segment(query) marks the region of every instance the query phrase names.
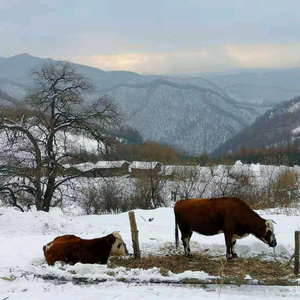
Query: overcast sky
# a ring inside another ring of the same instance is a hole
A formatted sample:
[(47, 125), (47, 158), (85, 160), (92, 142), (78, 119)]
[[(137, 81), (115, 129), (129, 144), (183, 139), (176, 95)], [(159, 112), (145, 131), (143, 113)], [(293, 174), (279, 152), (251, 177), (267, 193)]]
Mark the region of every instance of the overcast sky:
[(4, 0), (0, 0), (0, 57), (7, 57), (26, 52), (34, 56), (45, 58), (62, 59), (97, 67), (106, 70), (129, 70), (134, 72), (163, 74), (174, 73), (195, 73), (227, 71), (237, 68), (279, 68), (300, 66), (300, 0), (294, 0), (151, 0)]

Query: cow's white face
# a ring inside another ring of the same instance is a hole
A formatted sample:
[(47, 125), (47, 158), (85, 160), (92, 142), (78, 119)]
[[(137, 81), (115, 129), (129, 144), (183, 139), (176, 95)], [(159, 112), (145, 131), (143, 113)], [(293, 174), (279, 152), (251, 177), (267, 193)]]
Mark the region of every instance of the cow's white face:
[(48, 251), (53, 245), (53, 243), (50, 243), (46, 245), (45, 251)]
[(265, 222), (265, 223), (267, 227), (267, 230), (272, 230), (270, 231), (274, 232), (274, 224), (273, 220), (269, 219)]
[(274, 224), (273, 220), (270, 219), (265, 222), (266, 226), (266, 230), (265, 235), (260, 239), (271, 247), (276, 247), (277, 243), (274, 232)]
[(124, 256), (128, 255), (128, 251), (127, 250), (126, 245), (123, 240), (121, 236), (117, 231), (113, 232), (113, 235), (116, 239), (112, 247), (110, 254), (112, 256)]

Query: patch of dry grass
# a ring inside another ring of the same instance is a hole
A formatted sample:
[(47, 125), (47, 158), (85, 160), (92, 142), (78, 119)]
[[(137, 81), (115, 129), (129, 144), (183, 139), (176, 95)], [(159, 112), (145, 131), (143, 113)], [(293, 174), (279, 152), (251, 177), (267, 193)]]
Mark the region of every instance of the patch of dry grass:
[(150, 269), (154, 267), (160, 268), (162, 275), (168, 276), (169, 270), (178, 274), (188, 270), (195, 271), (203, 271), (212, 276), (220, 276), (220, 269), (222, 269), (222, 273), (226, 277), (231, 277), (239, 279), (243, 279), (248, 273), (253, 279), (264, 280), (274, 280), (287, 277), (292, 275), (293, 271), (292, 267), (277, 261), (263, 261), (260, 257), (248, 258), (240, 258), (236, 259), (231, 262), (227, 262), (224, 258), (218, 259), (214, 259), (201, 253), (195, 253), (192, 258), (188, 258), (182, 255), (183, 254), (178, 255), (156, 256), (150, 255), (146, 257), (143, 257), (139, 260), (131, 258), (122, 258), (112, 257), (110, 260), (110, 267), (114, 268), (123, 266), (128, 269), (139, 268), (146, 269)]

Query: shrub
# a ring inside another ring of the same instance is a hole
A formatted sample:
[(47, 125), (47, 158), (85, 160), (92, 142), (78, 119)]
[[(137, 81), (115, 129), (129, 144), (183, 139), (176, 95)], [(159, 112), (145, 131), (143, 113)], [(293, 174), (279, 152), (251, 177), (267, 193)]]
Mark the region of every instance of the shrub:
[(85, 214), (104, 214), (119, 213), (130, 209), (130, 202), (129, 200), (123, 191), (123, 187), (117, 183), (117, 179), (113, 178), (106, 178), (94, 184), (89, 184), (88, 186), (81, 189), (82, 197), (79, 203), (83, 210)]

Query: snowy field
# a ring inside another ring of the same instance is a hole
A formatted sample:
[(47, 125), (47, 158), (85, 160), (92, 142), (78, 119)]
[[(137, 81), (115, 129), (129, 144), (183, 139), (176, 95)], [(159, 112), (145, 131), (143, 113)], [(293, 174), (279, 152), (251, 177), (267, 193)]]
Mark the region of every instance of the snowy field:
[[(170, 272), (168, 279), (175, 282), (170, 285), (163, 285), (149, 284), (150, 280), (162, 280), (166, 278), (161, 275), (158, 267), (149, 270), (135, 269), (128, 271), (124, 268), (111, 269), (104, 265), (88, 265), (78, 264), (70, 266), (58, 264), (50, 267), (45, 262), (42, 247), (58, 235), (69, 234), (74, 234), (84, 238), (91, 238), (104, 236), (114, 231), (119, 230), (130, 252), (132, 252), (128, 212), (117, 215), (68, 216), (63, 214), (59, 209), (54, 209), (49, 213), (35, 211), (22, 213), (12, 208), (0, 208), (0, 300), (7, 299), (64, 299), (199, 299), (215, 299), (219, 298), (219, 287), (215, 285), (209, 285), (205, 288), (197, 286), (174, 284), (184, 278), (209, 279), (209, 275), (202, 271), (194, 272), (188, 271), (182, 274), (174, 274)], [(174, 217), (172, 208), (162, 208), (154, 210), (135, 210), (142, 254), (166, 255), (175, 252), (174, 243)], [(277, 224), (275, 228), (278, 245), (274, 254), (272, 249), (252, 236), (238, 241), (237, 252), (241, 257), (247, 257), (264, 254), (267, 259), (282, 258), (287, 258), (292, 255), (294, 246), (294, 231), (300, 228), (300, 220), (299, 216), (267, 215), (260, 210), (259, 214), (266, 218), (272, 218)], [(222, 287), (220, 298), (225, 299), (275, 299), (283, 297), (287, 299), (300, 299), (300, 286), (288, 287), (244, 286), (240, 287), (227, 285)], [(212, 256), (225, 255), (224, 235), (210, 237), (194, 234), (192, 238), (191, 250), (198, 251), (209, 249), (208, 254)], [(90, 280), (99, 280), (94, 284), (75, 284), (78, 277)], [(138, 281), (144, 283), (122, 283), (115, 280), (123, 278), (130, 282)], [(45, 276), (53, 276), (57, 280), (44, 280)], [(155, 218), (150, 223), (149, 218)]]

